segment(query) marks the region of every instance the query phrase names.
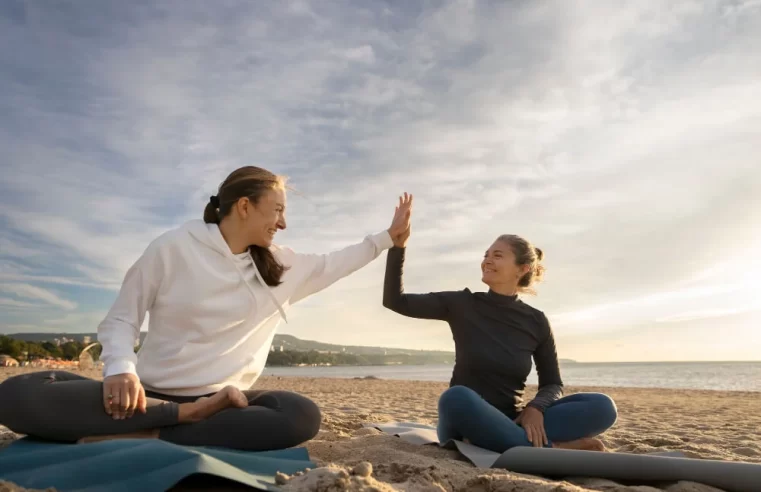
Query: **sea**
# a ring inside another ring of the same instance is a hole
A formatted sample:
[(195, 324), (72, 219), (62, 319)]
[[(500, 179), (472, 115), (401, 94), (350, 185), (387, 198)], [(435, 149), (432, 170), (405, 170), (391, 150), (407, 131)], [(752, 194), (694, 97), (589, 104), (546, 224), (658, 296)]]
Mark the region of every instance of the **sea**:
[[(761, 392), (761, 361), (753, 362), (639, 362), (617, 363), (561, 363), (561, 375), (565, 386), (584, 386), (713, 390)], [(452, 365), (389, 365), (385, 366), (329, 366), (307, 367), (267, 367), (263, 375), (332, 378), (361, 378), (371, 376), (381, 379), (400, 380), (435, 381), (448, 382), (452, 372)], [(538, 381), (536, 373), (533, 369), (526, 383), (535, 385)]]

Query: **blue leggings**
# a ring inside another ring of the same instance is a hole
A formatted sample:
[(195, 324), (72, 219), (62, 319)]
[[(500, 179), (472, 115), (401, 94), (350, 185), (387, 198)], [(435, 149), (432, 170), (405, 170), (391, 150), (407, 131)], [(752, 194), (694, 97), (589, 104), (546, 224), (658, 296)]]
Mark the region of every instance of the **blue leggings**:
[[(523, 428), (485, 400), (473, 390), (464, 386), (453, 386), (444, 392), (439, 399), (438, 410), (439, 414), (438, 435), (441, 444), (451, 439), (459, 440), (466, 439), (474, 445), (501, 453), (514, 446), (532, 446)], [(546, 447), (551, 447), (553, 442), (566, 442), (601, 434), (612, 426), (617, 418), (617, 409), (612, 399), (606, 395), (598, 393), (578, 393), (561, 398), (544, 411), (544, 427), (549, 443)]]

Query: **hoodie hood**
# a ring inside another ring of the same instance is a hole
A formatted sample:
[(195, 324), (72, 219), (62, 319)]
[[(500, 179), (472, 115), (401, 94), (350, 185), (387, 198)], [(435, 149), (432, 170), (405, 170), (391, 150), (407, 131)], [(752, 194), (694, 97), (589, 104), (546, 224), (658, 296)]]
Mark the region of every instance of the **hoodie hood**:
[[(205, 223), (203, 220), (197, 219), (188, 222), (182, 226), (190, 235), (202, 244), (225, 257), (235, 267), (244, 282), (247, 286), (254, 302), (256, 300), (255, 293), (252, 285), (248, 282), (243, 274), (239, 269), (233, 258), (233, 254), (221, 233), (217, 224), (211, 223)], [(257, 279), (265, 289), (267, 293), (277, 308), (285, 322), (288, 322), (285, 311), (270, 288), (266, 283), (260, 273), (249, 251), (247, 255), (253, 267)]]
[(221, 233), (217, 224), (209, 224), (199, 219), (186, 222), (181, 228), (186, 230), (189, 234), (199, 242), (222, 255), (230, 258), (233, 254)]

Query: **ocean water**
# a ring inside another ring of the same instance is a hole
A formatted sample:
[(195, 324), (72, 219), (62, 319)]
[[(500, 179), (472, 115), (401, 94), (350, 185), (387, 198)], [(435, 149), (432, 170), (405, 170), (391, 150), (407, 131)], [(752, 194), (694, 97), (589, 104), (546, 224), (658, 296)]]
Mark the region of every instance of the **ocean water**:
[[(561, 376), (566, 386), (638, 387), (644, 388), (700, 389), (736, 391), (761, 391), (761, 362), (670, 362), (644, 363), (573, 363), (561, 364)], [(433, 381), (449, 381), (453, 366), (443, 365), (431, 365), (411, 366), (399, 365), (397, 366), (345, 366), (323, 367), (266, 367), (264, 375), (339, 378), (349, 378), (373, 376), (383, 379)], [(538, 384), (536, 372), (532, 370), (527, 384)]]

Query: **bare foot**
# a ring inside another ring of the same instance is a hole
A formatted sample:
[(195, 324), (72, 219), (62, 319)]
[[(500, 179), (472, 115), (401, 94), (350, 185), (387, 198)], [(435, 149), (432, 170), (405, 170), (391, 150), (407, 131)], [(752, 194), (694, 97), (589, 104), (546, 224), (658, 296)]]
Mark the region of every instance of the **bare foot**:
[(209, 397), (203, 397), (191, 403), (181, 404), (179, 407), (179, 414), (178, 419), (180, 423), (191, 423), (203, 420), (227, 408), (244, 408), (248, 406), (248, 400), (244, 393), (238, 389), (232, 386), (228, 386)]
[(116, 439), (157, 439), (159, 435), (159, 429), (146, 431), (122, 434), (109, 435), (91, 436), (82, 438), (77, 441), (78, 444), (83, 444)]
[(594, 438), (583, 438), (577, 440), (557, 443), (553, 443), (553, 447), (557, 448), (577, 450), (596, 451), (606, 451), (606, 448), (601, 440)]
[[(209, 397), (202, 397), (194, 402), (180, 404), (179, 408), (178, 423), (190, 423), (203, 420), (227, 408), (243, 408), (248, 406), (248, 400), (244, 393), (232, 386), (228, 386)], [(159, 435), (159, 429), (121, 434), (93, 436), (81, 438), (77, 442), (81, 444), (118, 439), (157, 439)]]

